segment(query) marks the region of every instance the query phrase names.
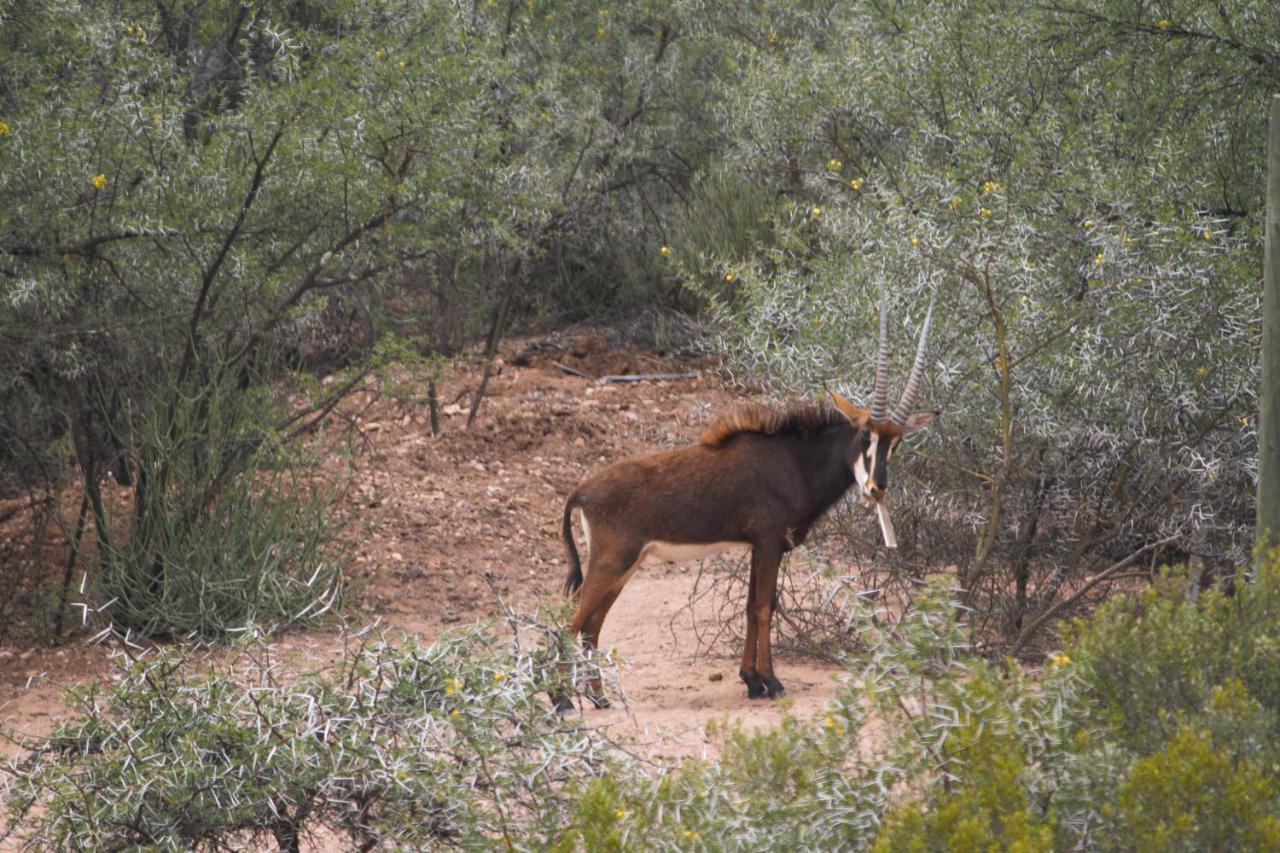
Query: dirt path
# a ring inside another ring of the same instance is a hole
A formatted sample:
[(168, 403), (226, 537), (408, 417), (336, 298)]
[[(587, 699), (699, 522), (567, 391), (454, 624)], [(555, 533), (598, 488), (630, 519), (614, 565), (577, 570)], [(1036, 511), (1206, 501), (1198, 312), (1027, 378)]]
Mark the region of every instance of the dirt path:
[(629, 707), (585, 712), (587, 722), (606, 725), (610, 732), (636, 739), (651, 757), (707, 756), (715, 753), (718, 745), (705, 736), (707, 722), (738, 724), (748, 730), (779, 723), (785, 713), (811, 718), (831, 699), (843, 669), (830, 664), (779, 656), (775, 670), (789, 691), (787, 700), (747, 700), (745, 687), (738, 678), (740, 649), (723, 640), (710, 649), (699, 649), (697, 623), (705, 627), (713, 617), (713, 604), (703, 599), (692, 611), (686, 607), (693, 586), (696, 568), (648, 563), (632, 578), (612, 610), (601, 636), (602, 647), (613, 647), (624, 662), (619, 678)]
[[(557, 369), (556, 360), (589, 374), (669, 372), (675, 368), (651, 354), (610, 348), (601, 337), (563, 341), (516, 341), (509, 346), (474, 427), (466, 431), (462, 405), (445, 405), (442, 434), (431, 436), (422, 380), (409, 376), (397, 377), (403, 393), (392, 395), (375, 383), (346, 403), (331, 428), (353, 430), (356, 451), (345, 472), (336, 458), (333, 470), (346, 477), (344, 508), (349, 516), (348, 541), (356, 542), (348, 569), (361, 601), (353, 625), (376, 619), (388, 629), (432, 639), (449, 627), (499, 613), (496, 595), (523, 607), (558, 599), (566, 567), (559, 535), (562, 499), (583, 476), (615, 460), (695, 441), (703, 428), (735, 399), (706, 374), (692, 381), (598, 385)], [(777, 672), (792, 696), (787, 702), (748, 701), (737, 675), (739, 650), (723, 643), (700, 653), (692, 619), (707, 625), (711, 611), (684, 611), (697, 569), (649, 563), (632, 579), (606, 623), (602, 640), (629, 662), (621, 673), (630, 708), (587, 712), (587, 719), (641, 739), (653, 756), (697, 755), (710, 748), (701, 732), (707, 721), (727, 718), (749, 727), (777, 723), (785, 707), (802, 716), (815, 712), (832, 696), (838, 669), (810, 661), (780, 658)], [(105, 675), (110, 669), (107, 650), (81, 643), (58, 649), (0, 644), (0, 727), (44, 735), (65, 712), (60, 687)], [(336, 630), (324, 629), (282, 637), (280, 646), (318, 662), (337, 654)], [(475, 385), (476, 371), (460, 370), (447, 377), (440, 394), (446, 404)], [(0, 536), (20, 536), (20, 517), (0, 530)], [(57, 577), (62, 556), (52, 552), (48, 576)], [(0, 758), (16, 749), (0, 741)], [(78, 496), (65, 500), (74, 512)]]

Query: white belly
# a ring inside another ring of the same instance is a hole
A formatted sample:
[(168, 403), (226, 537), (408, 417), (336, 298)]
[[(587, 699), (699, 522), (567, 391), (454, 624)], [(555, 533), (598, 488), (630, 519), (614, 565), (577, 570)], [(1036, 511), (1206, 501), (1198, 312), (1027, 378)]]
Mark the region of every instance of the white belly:
[(718, 553), (745, 554), (750, 551), (750, 543), (731, 541), (708, 543), (677, 543), (654, 540), (647, 543), (641, 551), (639, 563), (650, 557), (672, 563), (680, 563), (702, 559)]

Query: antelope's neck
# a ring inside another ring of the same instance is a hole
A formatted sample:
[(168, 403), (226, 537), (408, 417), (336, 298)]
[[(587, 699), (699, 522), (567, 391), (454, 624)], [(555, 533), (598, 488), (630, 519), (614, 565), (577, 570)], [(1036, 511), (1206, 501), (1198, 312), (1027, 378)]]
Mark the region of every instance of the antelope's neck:
[(825, 512), (848, 491), (855, 481), (849, 461), (857, 447), (851, 450), (851, 444), (858, 439), (851, 426), (842, 425), (827, 430), (820, 434), (795, 445), (796, 460), (804, 474), (818, 516)]

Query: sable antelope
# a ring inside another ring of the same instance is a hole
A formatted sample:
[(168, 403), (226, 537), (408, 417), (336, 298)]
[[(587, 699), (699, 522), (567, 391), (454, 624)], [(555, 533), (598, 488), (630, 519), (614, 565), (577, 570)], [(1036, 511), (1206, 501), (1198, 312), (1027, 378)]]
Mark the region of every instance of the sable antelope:
[[(924, 428), (938, 412), (908, 413), (917, 396), (932, 311), (931, 302), (907, 384), (897, 406), (888, 413), (886, 303), (882, 292), (874, 393), (870, 409), (858, 407), (831, 391), (833, 404), (799, 405), (777, 412), (757, 404), (741, 404), (707, 428), (697, 445), (621, 461), (584, 480), (566, 500), (561, 531), (570, 564), (564, 593), (579, 596), (571, 627), (589, 647), (597, 647), (604, 619), (630, 577), (647, 556), (680, 563), (722, 551), (751, 549), (751, 573), (746, 608), (746, 637), (739, 674), (751, 698), (783, 696), (785, 689), (773, 673), (770, 645), (770, 627), (782, 554), (802, 543), (813, 524), (856, 483), (862, 502), (877, 507), (886, 526), (887, 464), (902, 435)], [(572, 512), (579, 509), (589, 562), (585, 579), (572, 531)], [(589, 693), (599, 708), (608, 705), (596, 683)], [(885, 527), (886, 544), (893, 546), (890, 527)], [(563, 711), (570, 705), (562, 696), (557, 702)]]

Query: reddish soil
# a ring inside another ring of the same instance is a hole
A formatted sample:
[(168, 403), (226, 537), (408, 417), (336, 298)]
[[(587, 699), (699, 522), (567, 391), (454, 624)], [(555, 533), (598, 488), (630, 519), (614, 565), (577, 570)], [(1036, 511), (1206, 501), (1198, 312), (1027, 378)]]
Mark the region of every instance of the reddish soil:
[[(735, 399), (700, 365), (670, 364), (649, 353), (610, 348), (602, 336), (581, 336), (557, 346), (548, 341), (517, 341), (508, 346), (472, 429), (467, 430), (464, 392), (477, 386), (478, 370), (463, 366), (446, 376), (441, 389), (441, 435), (431, 436), (424, 382), (406, 376), (397, 384), (414, 389), (409, 403), (378, 391), (376, 382), (347, 401), (328, 430), (355, 429), (358, 440), (347, 474), (345, 501), (356, 546), (348, 574), (357, 586), (358, 606), (347, 618), (353, 625), (378, 620), (386, 629), (431, 639), (452, 625), (499, 614), (498, 594), (516, 608), (531, 609), (539, 602), (558, 600), (566, 569), (559, 531), (563, 498), (584, 475), (618, 459), (695, 441), (706, 424)], [(712, 619), (708, 604), (685, 608), (698, 567), (649, 563), (632, 580), (606, 622), (601, 642), (616, 649), (625, 662), (620, 676), (628, 707), (586, 712), (586, 719), (639, 739), (653, 756), (691, 755), (711, 748), (702, 731), (707, 720), (727, 718), (751, 727), (778, 722), (785, 709), (805, 716), (816, 712), (831, 696), (839, 668), (804, 659), (780, 658), (777, 671), (791, 693), (789, 700), (749, 702), (737, 677), (739, 649), (723, 642), (701, 650), (690, 618)], [(80, 641), (58, 648), (0, 645), (0, 728), (44, 735), (65, 711), (61, 688), (109, 673), (108, 649)], [(279, 645), (313, 659), (331, 659), (338, 651), (338, 628), (325, 628), (284, 636)], [(554, 361), (591, 375), (699, 371), (694, 380), (600, 384), (563, 372)], [(19, 511), (0, 527), (0, 542), (13, 540), (28, 522)], [(48, 560), (49, 579), (61, 578), (61, 559), (54, 550)], [(78, 506), (78, 494), (63, 499), (71, 514)], [(0, 758), (18, 749), (0, 741)]]

